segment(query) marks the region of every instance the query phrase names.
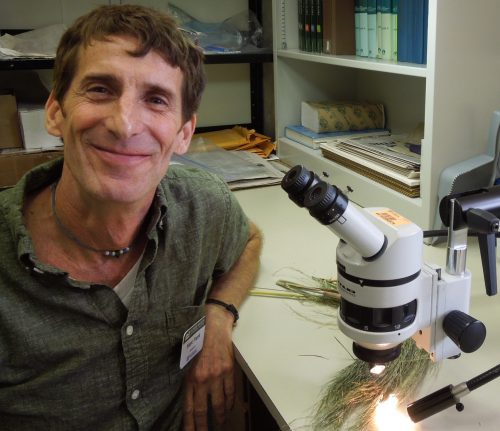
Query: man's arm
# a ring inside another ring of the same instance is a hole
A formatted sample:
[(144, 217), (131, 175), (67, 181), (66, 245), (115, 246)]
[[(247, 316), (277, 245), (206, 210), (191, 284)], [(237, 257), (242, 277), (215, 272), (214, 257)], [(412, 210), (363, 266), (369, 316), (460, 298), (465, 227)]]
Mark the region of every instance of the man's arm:
[[(230, 410), (234, 401), (234, 376), (233, 372), (234, 360), (232, 340), (232, 334), (234, 318), (232, 313), (219, 305), (206, 304), (206, 323), (203, 348), (187, 375), (184, 408), (184, 431), (207, 431), (207, 403), (209, 394), (217, 422), (224, 423), (226, 411)], [(249, 233), (249, 238), (245, 248), (239, 258), (228, 272), (216, 280), (209, 294), (209, 298), (214, 298), (233, 305), (237, 308), (241, 305), (255, 281), (259, 267), (259, 260), (262, 244), (262, 235), (256, 226), (250, 222)]]

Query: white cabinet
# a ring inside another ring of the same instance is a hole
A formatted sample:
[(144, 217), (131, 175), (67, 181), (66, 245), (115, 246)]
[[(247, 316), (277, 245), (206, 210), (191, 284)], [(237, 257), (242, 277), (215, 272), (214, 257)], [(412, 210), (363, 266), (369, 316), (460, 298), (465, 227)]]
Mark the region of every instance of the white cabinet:
[[(437, 191), (441, 171), (448, 166), (485, 152), (491, 113), (500, 108), (500, 2), (496, 0), (429, 0), (427, 65), (419, 65), (348, 56), (332, 56), (306, 53), (298, 50), (297, 13), (297, 0), (273, 0), (275, 119), (279, 156), (291, 165), (302, 164), (345, 191), (348, 187), (353, 191), (347, 196), (362, 206), (385, 206), (390, 207), (411, 219), (425, 229), (432, 227), (437, 203)], [(384, 186), (321, 157), (321, 152), (296, 145), (283, 138), (285, 125), (300, 123), (300, 104), (301, 100), (372, 100), (384, 103), (387, 116), (387, 126), (395, 133), (408, 132), (420, 122), (425, 122), (425, 133), (422, 149), (421, 198), (408, 198)]]

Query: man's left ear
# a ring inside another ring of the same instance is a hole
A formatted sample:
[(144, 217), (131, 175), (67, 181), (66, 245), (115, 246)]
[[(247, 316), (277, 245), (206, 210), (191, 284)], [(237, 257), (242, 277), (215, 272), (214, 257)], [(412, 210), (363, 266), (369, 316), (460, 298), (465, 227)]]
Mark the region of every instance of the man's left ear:
[(196, 115), (193, 115), (182, 127), (177, 134), (176, 141), (176, 147), (174, 151), (175, 154), (183, 154), (187, 151), (196, 127), (196, 119), (197, 121)]

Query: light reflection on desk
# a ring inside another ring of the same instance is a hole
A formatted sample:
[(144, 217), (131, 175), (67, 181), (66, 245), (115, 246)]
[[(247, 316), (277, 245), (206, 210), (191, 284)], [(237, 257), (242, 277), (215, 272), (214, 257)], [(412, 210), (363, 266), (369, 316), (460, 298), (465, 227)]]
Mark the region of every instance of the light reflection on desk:
[(416, 424), (413, 423), (409, 417), (406, 411), (400, 407), (398, 397), (391, 393), (388, 398), (379, 402), (375, 410), (374, 421), (377, 431), (415, 431), (418, 429)]

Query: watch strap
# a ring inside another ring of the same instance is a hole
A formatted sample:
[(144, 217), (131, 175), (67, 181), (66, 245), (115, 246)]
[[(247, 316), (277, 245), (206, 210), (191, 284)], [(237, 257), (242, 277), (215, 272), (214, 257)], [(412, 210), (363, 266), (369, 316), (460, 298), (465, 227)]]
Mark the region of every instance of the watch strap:
[(220, 300), (213, 298), (207, 298), (205, 302), (207, 304), (212, 304), (217, 305), (223, 307), (233, 315), (234, 321), (233, 323), (235, 324), (239, 318), (239, 313), (236, 307), (232, 304), (228, 304)]

